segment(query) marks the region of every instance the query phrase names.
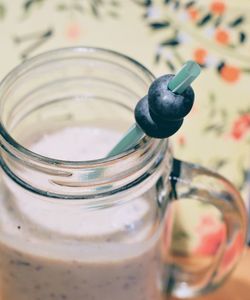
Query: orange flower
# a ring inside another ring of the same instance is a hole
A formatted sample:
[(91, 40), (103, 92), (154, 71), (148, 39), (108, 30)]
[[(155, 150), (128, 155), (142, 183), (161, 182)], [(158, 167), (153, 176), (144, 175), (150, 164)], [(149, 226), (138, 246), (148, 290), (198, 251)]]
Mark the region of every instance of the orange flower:
[(81, 29), (79, 24), (77, 24), (73, 23), (69, 25), (66, 29), (66, 34), (67, 38), (69, 38), (71, 40), (78, 40), (80, 38), (81, 34)]
[(178, 142), (180, 146), (185, 146), (186, 142), (186, 140), (185, 136), (181, 135), (178, 137)]
[(210, 4), (210, 8), (211, 12), (217, 15), (221, 15), (225, 12), (226, 6), (224, 2), (222, 1), (212, 1), (211, 6)]
[(219, 30), (216, 30), (215, 34), (215, 38), (217, 42), (221, 44), (226, 45), (229, 43), (230, 39), (229, 34), (226, 30), (221, 29), (217, 29)]
[(224, 65), (221, 70), (221, 77), (226, 81), (230, 83), (233, 83), (239, 80), (240, 76), (240, 69), (236, 67), (228, 65)]
[(198, 19), (199, 15), (199, 11), (197, 9), (190, 7), (187, 11), (188, 14), (191, 20), (196, 21)]
[(250, 113), (246, 114), (240, 116), (234, 123), (231, 131), (231, 135), (234, 139), (238, 140), (242, 138), (250, 128)]
[(196, 50), (195, 48), (194, 55), (194, 60), (199, 64), (203, 65), (205, 64), (205, 60), (207, 55), (207, 51), (205, 49), (201, 48), (197, 48)]
[(196, 232), (199, 237), (199, 242), (196, 249), (195, 248), (195, 253), (201, 255), (215, 255), (217, 252), (220, 246), (225, 242), (226, 236), (226, 227), (224, 223), (220, 223), (222, 222), (214, 216), (212, 215), (204, 215), (200, 220), (199, 224), (197, 227)]
[(240, 253), (242, 253), (242, 252), (244, 248), (244, 238), (241, 232), (239, 232), (235, 237), (232, 242), (231, 244), (226, 251), (222, 260), (222, 264), (221, 264), (223, 268), (232, 267), (232, 266), (238, 258)]

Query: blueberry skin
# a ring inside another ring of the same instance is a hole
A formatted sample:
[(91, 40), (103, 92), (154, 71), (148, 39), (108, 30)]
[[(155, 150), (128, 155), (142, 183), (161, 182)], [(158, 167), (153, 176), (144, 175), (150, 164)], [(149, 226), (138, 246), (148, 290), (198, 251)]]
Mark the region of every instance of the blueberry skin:
[(149, 108), (151, 116), (156, 122), (160, 119), (163, 120), (173, 121), (182, 119), (189, 113), (192, 108), (194, 101), (194, 93), (193, 88), (189, 87), (181, 94), (176, 94), (171, 91), (167, 88), (170, 81), (175, 75), (164, 75), (155, 80), (150, 87), (148, 92), (148, 96)]
[(156, 124), (152, 118), (149, 112), (148, 101), (148, 96), (144, 96), (137, 104), (134, 112), (136, 121), (140, 128), (149, 136), (155, 138), (160, 138), (160, 139), (169, 137), (178, 131), (178, 130), (181, 126), (183, 122), (183, 119), (174, 121), (162, 121), (158, 119)]

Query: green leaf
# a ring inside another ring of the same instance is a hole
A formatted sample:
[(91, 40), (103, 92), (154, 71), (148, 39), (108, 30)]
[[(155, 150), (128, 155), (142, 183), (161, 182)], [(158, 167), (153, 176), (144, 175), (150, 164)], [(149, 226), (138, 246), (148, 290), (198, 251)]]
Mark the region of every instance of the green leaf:
[(204, 26), (212, 19), (213, 15), (210, 13), (207, 14), (200, 19), (197, 23), (197, 26), (202, 27), (200, 26)]
[(205, 132), (213, 132), (217, 134), (217, 135), (221, 135), (222, 134), (224, 130), (224, 126), (219, 124), (210, 124), (212, 125), (208, 125), (202, 130)]
[(210, 103), (214, 103), (216, 101), (216, 97), (214, 93), (212, 92), (210, 92), (209, 95), (209, 99)]
[(67, 5), (63, 4), (58, 4), (56, 8), (58, 11), (64, 11), (68, 9)]
[(6, 13), (6, 8), (5, 7), (1, 2), (0, 7), (0, 18), (4, 18)]
[(46, 0), (27, 0), (26, 2), (25, 0), (24, 6), (24, 10), (27, 12), (32, 8), (34, 4), (37, 4), (42, 3)]
[(165, 28), (171, 25), (170, 24), (170, 23), (166, 21), (164, 22), (154, 22), (149, 24), (149, 26), (153, 29), (160, 29)]
[(158, 64), (159, 63), (161, 58), (161, 54), (160, 53), (156, 53), (154, 62), (156, 63), (154, 64)]
[(227, 160), (223, 159), (221, 159), (217, 161), (214, 163), (214, 168), (217, 170), (221, 169), (223, 167), (227, 164)]
[(25, 11), (28, 11), (31, 7), (33, 3), (33, 0), (28, 0), (30, 1), (26, 1), (24, 4), (24, 7)]
[(80, 4), (76, 4), (72, 7), (78, 12), (79, 12), (83, 13), (84, 11), (84, 7)]
[(115, 12), (113, 11), (109, 11), (111, 12), (107, 12), (109, 13), (107, 14), (113, 18), (117, 18), (118, 16), (119, 15)]
[(190, 7), (195, 5), (196, 3), (196, 1), (190, 1), (186, 3), (185, 6), (186, 8), (190, 8)]
[(243, 109), (240, 109), (238, 112), (239, 115), (248, 114), (250, 113), (250, 106)]
[(174, 73), (176, 72), (176, 69), (174, 65), (170, 60), (166, 60), (166, 63), (169, 69)]
[(220, 113), (221, 115), (221, 117), (224, 123), (227, 121), (228, 114), (226, 109), (221, 109)]
[(176, 241), (189, 238), (189, 236), (187, 232), (183, 231), (178, 231), (173, 234), (173, 239)]
[(244, 16), (240, 16), (238, 17), (231, 22), (230, 22), (229, 26), (231, 27), (235, 27), (240, 25), (241, 24), (245, 21), (245, 17)]
[(117, 1), (114, 0), (109, 3), (113, 6), (117, 6), (116, 7), (120, 6), (120, 3)]
[(137, 4), (143, 6), (148, 7), (152, 5), (152, 0), (132, 0)]
[(242, 68), (242, 71), (246, 73), (250, 73), (250, 68), (245, 67), (247, 68)]
[(245, 32), (241, 31), (240, 33), (239, 31), (239, 41), (242, 45), (245, 41), (246, 43), (247, 38), (247, 34)]
[(91, 10), (93, 15), (98, 18), (99, 16), (99, 12), (96, 4), (91, 3), (90, 6)]

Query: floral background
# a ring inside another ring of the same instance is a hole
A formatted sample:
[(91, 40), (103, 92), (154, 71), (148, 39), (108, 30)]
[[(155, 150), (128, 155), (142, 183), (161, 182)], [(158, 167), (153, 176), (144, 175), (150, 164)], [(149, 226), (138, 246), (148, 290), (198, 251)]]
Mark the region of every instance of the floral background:
[[(245, 200), (250, 193), (250, 63), (250, 0), (83, 0), (0, 0), (0, 29), (1, 43), (0, 74), (1, 78), (16, 65), (27, 58), (50, 49), (75, 45), (84, 45), (108, 48), (127, 54), (141, 62), (157, 76), (167, 73), (175, 73), (186, 60), (195, 59), (203, 69), (202, 75), (193, 85), (196, 92), (196, 101), (192, 112), (186, 119), (183, 127), (173, 138), (175, 154), (179, 158), (195, 162), (216, 170), (230, 179), (240, 189)], [(207, 214), (204, 213), (204, 222), (216, 224), (213, 218), (207, 221)], [(188, 215), (187, 209), (180, 210), (181, 219)], [(211, 229), (212, 234), (220, 232), (219, 225), (216, 230)], [(198, 219), (193, 227), (198, 226), (203, 219)], [(190, 205), (190, 214), (194, 210)], [(200, 249), (200, 243), (194, 243)], [(181, 233), (182, 227), (175, 234)]]

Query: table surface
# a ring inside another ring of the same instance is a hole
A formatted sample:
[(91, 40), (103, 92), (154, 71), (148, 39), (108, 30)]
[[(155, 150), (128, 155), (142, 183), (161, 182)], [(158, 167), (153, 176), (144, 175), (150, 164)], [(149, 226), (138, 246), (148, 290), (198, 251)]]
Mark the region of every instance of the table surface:
[[(250, 300), (250, 247), (244, 254), (238, 266), (231, 277), (225, 285), (216, 291), (208, 295), (195, 298), (195, 300)], [(171, 300), (175, 300), (175, 298), (171, 298)]]

